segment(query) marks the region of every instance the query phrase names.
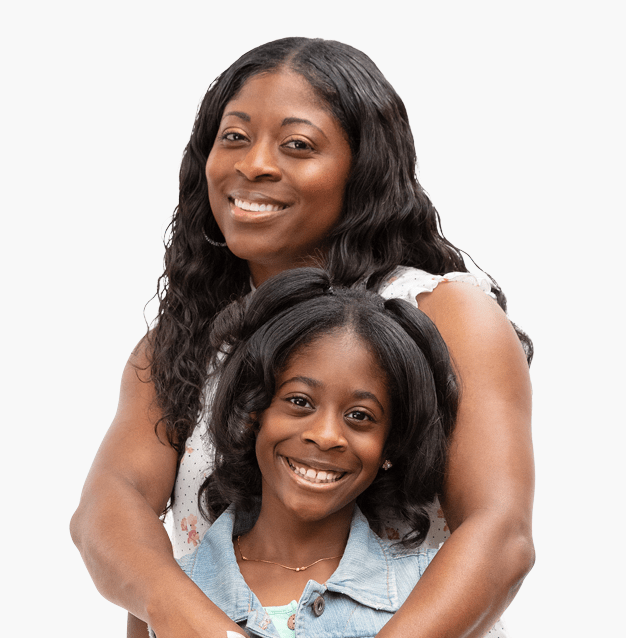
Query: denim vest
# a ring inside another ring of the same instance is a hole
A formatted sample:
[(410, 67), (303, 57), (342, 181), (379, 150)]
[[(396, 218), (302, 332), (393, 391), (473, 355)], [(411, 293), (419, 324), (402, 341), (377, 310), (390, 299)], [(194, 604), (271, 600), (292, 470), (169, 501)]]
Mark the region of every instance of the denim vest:
[[(433, 557), (437, 550), (420, 548), (406, 549), (376, 535), (359, 509), (355, 506), (348, 542), (338, 568), (324, 584), (309, 580), (299, 600), (295, 621), (295, 635), (310, 638), (373, 638), (405, 601)], [(237, 515), (231, 505), (209, 529), (195, 552), (178, 560), (184, 571), (217, 606), (251, 635), (272, 638), (280, 637), (255, 594), (249, 589), (238, 568), (232, 541), (233, 535), (242, 533), (251, 527), (250, 522)]]

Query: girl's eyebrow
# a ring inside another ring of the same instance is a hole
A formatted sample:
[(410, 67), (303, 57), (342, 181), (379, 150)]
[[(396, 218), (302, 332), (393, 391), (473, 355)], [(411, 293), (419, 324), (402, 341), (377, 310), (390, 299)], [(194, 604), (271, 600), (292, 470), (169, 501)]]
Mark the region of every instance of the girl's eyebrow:
[[(323, 387), (323, 383), (315, 379), (303, 376), (295, 376), (286, 380), (278, 386), (277, 390), (279, 390), (285, 385), (291, 382), (300, 382), (313, 388), (319, 388)], [(377, 396), (370, 392), (365, 390), (358, 390), (353, 393), (354, 399), (368, 399), (374, 401), (379, 407), (384, 415), (385, 411)]]
[(322, 387), (323, 384), (319, 381), (308, 377), (300, 376), (296, 376), (286, 380), (282, 383), (280, 385), (277, 389), (281, 388), (285, 385), (291, 382), (301, 382), (313, 388), (317, 388)]
[(359, 390), (354, 393), (355, 398), (362, 399), (369, 399), (375, 402), (379, 407), (383, 414), (385, 413), (383, 406), (374, 394), (363, 390)]

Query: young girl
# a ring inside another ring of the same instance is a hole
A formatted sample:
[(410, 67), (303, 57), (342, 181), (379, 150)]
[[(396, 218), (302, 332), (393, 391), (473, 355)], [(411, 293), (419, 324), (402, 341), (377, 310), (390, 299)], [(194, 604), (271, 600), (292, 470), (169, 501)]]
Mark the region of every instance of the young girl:
[[(218, 317), (212, 341), (216, 347), (227, 345), (214, 398), (210, 431), (214, 465), (200, 492), (201, 505), (212, 523), (198, 549), (179, 563), (209, 598), (251, 635), (268, 636), (320, 636), (374, 636), (405, 600), (436, 551), (419, 548), (430, 526), (426, 509), (442, 489), (447, 447), (457, 408), (456, 384), (445, 345), (433, 323), (410, 303), (395, 299), (385, 301), (375, 293), (333, 287), (325, 271), (307, 268), (287, 272), (262, 284), (248, 305), (234, 304)], [(399, 542), (384, 538), (384, 518), (390, 514), (403, 520), (410, 532)]]

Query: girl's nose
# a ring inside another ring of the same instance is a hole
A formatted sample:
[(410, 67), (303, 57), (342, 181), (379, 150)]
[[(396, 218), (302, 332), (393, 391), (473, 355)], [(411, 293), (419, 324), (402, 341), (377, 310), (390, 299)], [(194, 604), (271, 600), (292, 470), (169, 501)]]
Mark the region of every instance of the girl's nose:
[(235, 170), (242, 175), (249, 181), (256, 181), (260, 179), (268, 179), (275, 182), (281, 178), (281, 172), (278, 166), (274, 150), (269, 143), (259, 141), (251, 146), (239, 160), (235, 164)]
[(306, 442), (314, 443), (319, 449), (324, 450), (336, 449), (341, 450), (347, 448), (347, 441), (344, 435), (344, 426), (343, 419), (334, 415), (323, 414), (317, 413), (307, 424), (307, 426), (302, 433), (302, 439)]

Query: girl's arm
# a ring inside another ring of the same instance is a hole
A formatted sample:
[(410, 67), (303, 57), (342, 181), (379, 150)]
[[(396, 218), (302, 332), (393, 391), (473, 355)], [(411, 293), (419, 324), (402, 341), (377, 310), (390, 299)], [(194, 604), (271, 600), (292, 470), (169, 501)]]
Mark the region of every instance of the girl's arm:
[(136, 618), (129, 617), (129, 636), (148, 635), (140, 620), (149, 623), (160, 638), (188, 638), (226, 635), (227, 630), (240, 631), (237, 625), (218, 609), (184, 573), (173, 558), (171, 543), (159, 517), (170, 496), (176, 475), (177, 453), (168, 443), (162, 428), (156, 436), (154, 427), (159, 415), (153, 404), (154, 388), (150, 382), (145, 382), (147, 359), (141, 348), (130, 358), (123, 375), (118, 409), (114, 420), (99, 449), (86, 481), (79, 506), (71, 521), (72, 536), (100, 593), (110, 601), (130, 611)]
[(449, 468), (442, 501), (445, 516), (452, 533), (401, 608), (379, 634), (379, 638), (477, 638), (485, 635), (512, 600), (535, 560), (531, 532), (531, 518), (534, 487), (534, 469), (531, 436), (531, 389), (527, 364), (520, 343), (506, 316), (493, 300), (476, 287), (458, 283), (440, 284), (433, 292), (419, 295), (419, 306), (436, 324), (448, 346), (461, 382), (461, 401), (458, 419), (450, 450)]

